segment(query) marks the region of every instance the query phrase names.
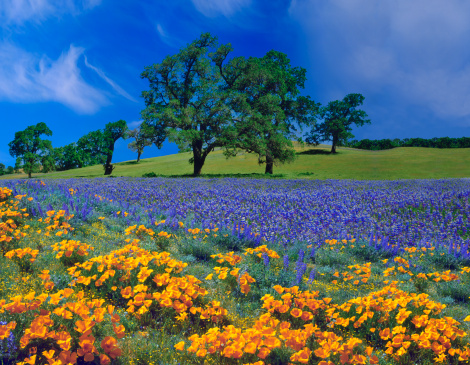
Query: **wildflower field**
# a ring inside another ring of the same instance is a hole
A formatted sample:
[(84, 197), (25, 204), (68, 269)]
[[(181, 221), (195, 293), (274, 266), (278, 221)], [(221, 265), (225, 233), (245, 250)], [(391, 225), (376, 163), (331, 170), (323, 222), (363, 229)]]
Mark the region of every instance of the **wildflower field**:
[(212, 179), (108, 178), (104, 179), (33, 180), (3, 180), (0, 193), (0, 364), (302, 364), (464, 364), (470, 361), (470, 179), (380, 181)]

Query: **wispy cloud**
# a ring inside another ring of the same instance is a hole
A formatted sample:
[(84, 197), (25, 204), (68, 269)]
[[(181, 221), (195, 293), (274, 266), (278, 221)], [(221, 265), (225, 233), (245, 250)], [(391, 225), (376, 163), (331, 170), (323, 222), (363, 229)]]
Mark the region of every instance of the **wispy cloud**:
[(327, 2), (317, 1), (293, 0), (289, 10), (292, 17), (298, 20), (308, 34), (310, 55), (318, 60), (319, 54), (323, 59), (322, 64), (331, 76), (329, 88), (334, 83), (351, 92), (387, 93), (403, 101), (403, 105), (425, 107), (441, 118), (470, 116), (470, 24), (467, 19), (470, 12), (470, 2), (454, 0), (445, 1), (435, 0), (383, 0), (379, 2), (366, 0), (331, 0)]
[(186, 43), (180, 39), (174, 36), (171, 36), (165, 31), (160, 23), (155, 24), (155, 28), (160, 37), (161, 40), (166, 44), (171, 47), (176, 48), (181, 48), (187, 45), (186, 44)]
[(39, 22), (50, 17), (58, 16), (69, 13), (76, 15), (84, 11), (99, 5), (102, 0), (2, 0), (0, 3), (0, 23), (4, 26), (22, 24), (26, 21)]
[(81, 114), (93, 114), (102, 106), (109, 104), (109, 102), (102, 92), (90, 85), (81, 77), (77, 62), (85, 49), (71, 45), (68, 51), (63, 53), (57, 60), (51, 60), (45, 56), (39, 56), (25, 51), (9, 43), (1, 43), (0, 48), (0, 99), (23, 103), (52, 101), (63, 104)]
[(88, 63), (86, 56), (84, 56), (85, 64), (88, 67), (94, 71), (105, 81), (119, 94), (132, 101), (137, 102), (137, 100), (130, 95), (112, 80), (108, 78), (102, 70)]
[(242, 9), (251, 5), (251, 0), (191, 0), (197, 10), (203, 14), (207, 17), (215, 17), (221, 14), (225, 16), (225, 17), (229, 17)]

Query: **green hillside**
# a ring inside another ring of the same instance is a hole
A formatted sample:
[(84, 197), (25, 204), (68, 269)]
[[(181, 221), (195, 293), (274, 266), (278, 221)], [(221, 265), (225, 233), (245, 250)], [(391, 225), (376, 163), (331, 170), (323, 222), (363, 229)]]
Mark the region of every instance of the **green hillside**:
[[(329, 179), (385, 180), (402, 179), (453, 178), (470, 177), (470, 149), (442, 149), (409, 147), (380, 151), (359, 150), (339, 147), (335, 155), (328, 154), (330, 147), (326, 145), (321, 145), (317, 147), (296, 147), (298, 157), (295, 162), (274, 167), (274, 177), (286, 178)], [(191, 153), (182, 153), (146, 159), (142, 159), (139, 164), (131, 161), (117, 163), (112, 176), (129, 176), (140, 177), (145, 173), (153, 172), (158, 175), (167, 176), (191, 176), (193, 167), (188, 163)], [(256, 155), (243, 153), (234, 158), (226, 159), (221, 150), (210, 153), (202, 170), (202, 177), (216, 177), (222, 175), (263, 177), (265, 165), (258, 165)], [(85, 168), (45, 174), (33, 174), (33, 177), (42, 178), (103, 177), (103, 167), (99, 165)], [(24, 174), (4, 175), (2, 178), (27, 178)]]

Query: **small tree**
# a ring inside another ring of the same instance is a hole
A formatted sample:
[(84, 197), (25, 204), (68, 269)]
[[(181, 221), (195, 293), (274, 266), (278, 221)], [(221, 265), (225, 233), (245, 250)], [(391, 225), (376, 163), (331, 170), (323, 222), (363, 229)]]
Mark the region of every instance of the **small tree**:
[(134, 140), (128, 144), (128, 148), (134, 152), (138, 153), (137, 159), (137, 163), (139, 163), (142, 154), (145, 147), (151, 146), (153, 143), (150, 136), (146, 132), (146, 127), (141, 125), (137, 128), (127, 131), (125, 138), (134, 138)]
[(20, 159), (22, 163), (22, 167), (25, 173), (27, 173), (29, 178), (31, 178), (31, 173), (39, 171), (41, 159), (51, 154), (52, 148), (52, 143), (48, 140), (41, 140), (40, 135), (52, 136), (52, 132), (45, 123), (42, 122), (35, 125), (27, 127), (24, 131), (15, 132), (15, 139), (9, 143), (10, 153), (11, 157), (16, 157)]
[(367, 115), (364, 111), (355, 109), (362, 104), (365, 97), (360, 94), (356, 93), (354, 94), (349, 94), (341, 101), (337, 100), (328, 103), (328, 105), (320, 109), (320, 117), (324, 121), (321, 123), (317, 123), (310, 133), (306, 137), (307, 144), (317, 145), (322, 141), (332, 141), (331, 153), (336, 153), (336, 145), (343, 143), (349, 139), (354, 137), (351, 126), (353, 123), (357, 126), (362, 126), (366, 123), (370, 124), (370, 120), (366, 119)]
[(104, 135), (106, 150), (106, 161), (104, 165), (105, 172), (103, 173), (106, 175), (110, 175), (115, 167), (111, 163), (114, 150), (114, 146), (116, 141), (120, 138), (124, 137), (127, 130), (127, 123), (123, 120), (119, 120), (119, 121), (106, 124), (103, 134)]
[(0, 176), (6, 174), (6, 170), (5, 172), (6, 166), (2, 163), (0, 163)]
[(54, 159), (57, 170), (62, 171), (71, 169), (80, 168), (84, 166), (83, 158), (85, 154), (79, 150), (76, 143), (71, 143), (62, 147), (54, 148)]
[(83, 166), (88, 166), (100, 164), (105, 164), (107, 154), (105, 138), (104, 134), (102, 130), (95, 130), (97, 131), (92, 131), (85, 135), (80, 138), (77, 143), (78, 150), (81, 156)]

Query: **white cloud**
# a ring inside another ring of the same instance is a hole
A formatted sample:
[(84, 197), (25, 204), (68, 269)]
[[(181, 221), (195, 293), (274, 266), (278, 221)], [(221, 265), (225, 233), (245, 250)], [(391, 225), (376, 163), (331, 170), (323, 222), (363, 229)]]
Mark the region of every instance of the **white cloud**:
[(251, 5), (251, 0), (191, 0), (197, 10), (203, 14), (207, 17), (215, 17), (222, 14), (226, 17), (229, 17), (242, 9)]
[(76, 64), (85, 49), (71, 45), (69, 51), (65, 52), (55, 61), (51, 60), (45, 56), (39, 56), (25, 51), (8, 43), (1, 43), (0, 48), (0, 99), (21, 103), (54, 101), (63, 104), (79, 113), (86, 114), (93, 114), (102, 106), (109, 104), (109, 102), (102, 92), (88, 84), (80, 75), (80, 70)]
[(0, 0), (0, 23), (4, 26), (15, 24), (21, 24), (27, 21), (39, 22), (49, 17), (70, 13), (75, 15), (92, 8), (100, 4), (102, 0)]
[[(331, 79), (348, 92), (386, 92), (401, 98), (408, 105), (414, 105), (427, 108), (440, 118), (470, 116), (470, 27), (468, 16), (470, 12), (470, 2), (459, 0), (442, 1), (438, 0), (383, 0), (379, 1), (361, 0), (331, 0), (327, 2), (319, 1), (293, 0), (289, 11), (290, 15), (300, 23), (307, 34), (309, 56), (316, 61), (321, 58), (322, 67), (327, 68)], [(324, 85), (328, 88), (334, 85)]]
[(132, 101), (137, 102), (137, 100), (130, 95), (112, 80), (108, 78), (102, 70), (88, 63), (86, 56), (84, 56), (86, 66), (93, 70), (104, 80), (118, 93), (128, 99)]

